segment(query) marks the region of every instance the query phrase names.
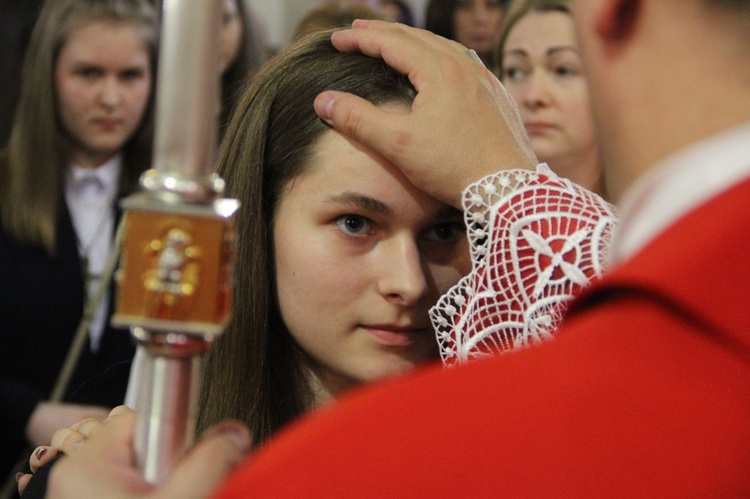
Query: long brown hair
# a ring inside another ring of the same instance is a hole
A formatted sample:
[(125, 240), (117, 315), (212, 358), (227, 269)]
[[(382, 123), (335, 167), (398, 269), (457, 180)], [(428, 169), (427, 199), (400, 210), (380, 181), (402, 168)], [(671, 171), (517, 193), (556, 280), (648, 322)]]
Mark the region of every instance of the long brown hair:
[[(134, 24), (138, 27), (150, 51), (152, 75), (155, 71), (159, 29), (157, 12), (149, 0), (56, 0), (46, 2), (32, 33), (23, 66), (21, 93), (7, 152), (7, 161), (0, 162), (7, 169), (0, 169), (0, 213), (4, 229), (20, 243), (44, 248), (49, 254), (54, 253), (57, 218), (61, 204), (65, 169), (68, 165), (65, 133), (60, 124), (54, 81), (54, 73), (58, 56), (70, 32), (84, 22), (104, 20)], [(123, 166), (120, 184), (121, 193), (131, 192), (136, 186), (139, 174), (149, 166), (151, 160), (153, 128), (153, 97), (151, 97), (140, 126), (123, 148)]]
[(425, 29), (445, 38), (454, 39), (454, 14), (458, 4), (457, 0), (430, 0), (426, 8), (425, 21)]
[(273, 239), (274, 220), (283, 188), (305, 170), (316, 141), (327, 128), (314, 112), (313, 101), (321, 91), (332, 89), (353, 93), (377, 104), (393, 101), (411, 103), (416, 94), (408, 79), (377, 59), (354, 53), (339, 53), (330, 43), (330, 31), (311, 34), (298, 40), (288, 50), (269, 62), (254, 79), (236, 107), (222, 145), (218, 162), (218, 173), (226, 180), (228, 195), (239, 199), (242, 204), (236, 220), (238, 236), (235, 279), (234, 312), (230, 324), (206, 355), (198, 422), (199, 432), (219, 421), (229, 418), (241, 420), (250, 427), (256, 443), (262, 442), (282, 426), (310, 408), (312, 401), (309, 385), (303, 365), (305, 355), (295, 343), (282, 320), (276, 298)]

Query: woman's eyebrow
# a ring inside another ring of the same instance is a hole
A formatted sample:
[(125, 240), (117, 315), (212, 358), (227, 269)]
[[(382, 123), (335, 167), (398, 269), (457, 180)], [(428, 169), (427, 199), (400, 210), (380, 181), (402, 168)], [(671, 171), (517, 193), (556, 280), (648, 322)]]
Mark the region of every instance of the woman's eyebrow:
[(513, 56), (528, 58), (528, 53), (525, 49), (519, 48), (512, 48), (514, 49), (509, 49), (505, 51), (504, 51), (503, 55), (504, 57)]
[(549, 56), (568, 51), (574, 52), (575, 54), (579, 54), (577, 47), (570, 45), (561, 45), (559, 46), (552, 47), (547, 50), (547, 55)]
[[(578, 55), (579, 51), (577, 47), (572, 45), (559, 45), (551, 47), (546, 50), (545, 55), (550, 56), (560, 52), (571, 51), (577, 53)], [(529, 54), (526, 49), (522, 48), (515, 48), (504, 51), (503, 55), (504, 57), (513, 56), (528, 58)]]
[(334, 196), (330, 196), (325, 200), (328, 202), (333, 202), (338, 204), (351, 205), (355, 206), (363, 210), (388, 215), (392, 215), (393, 211), (389, 206), (382, 202), (369, 196), (354, 192), (345, 192)]
[(455, 207), (449, 205), (445, 205), (436, 213), (435, 218), (439, 218), (441, 219), (446, 218), (459, 217), (463, 218), (463, 212)]
[[(354, 206), (365, 211), (373, 212), (388, 215), (392, 215), (393, 211), (388, 205), (376, 199), (369, 196), (354, 192), (346, 192), (336, 195), (327, 197), (325, 201), (345, 205)], [(443, 205), (433, 216), (434, 219), (443, 219), (457, 217), (463, 217), (463, 212), (455, 207), (448, 205)]]

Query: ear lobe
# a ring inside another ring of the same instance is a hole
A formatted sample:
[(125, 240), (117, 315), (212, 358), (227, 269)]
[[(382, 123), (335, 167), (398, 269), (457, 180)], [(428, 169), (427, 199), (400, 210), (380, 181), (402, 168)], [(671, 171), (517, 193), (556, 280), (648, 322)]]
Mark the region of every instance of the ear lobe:
[(641, 0), (604, 0), (596, 16), (594, 27), (597, 34), (606, 40), (615, 42), (622, 41), (631, 35), (637, 22), (642, 4)]

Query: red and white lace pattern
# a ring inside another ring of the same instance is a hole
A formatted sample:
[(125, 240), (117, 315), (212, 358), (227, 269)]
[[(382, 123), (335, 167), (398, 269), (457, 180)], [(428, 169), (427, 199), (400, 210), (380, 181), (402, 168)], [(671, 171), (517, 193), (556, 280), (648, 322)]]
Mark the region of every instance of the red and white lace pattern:
[(443, 363), (448, 366), (491, 355), (521, 348), (552, 338), (569, 303), (590, 281), (602, 272), (616, 216), (615, 208), (598, 196), (556, 175), (543, 163), (535, 171), (513, 170), (490, 175), (467, 187), (462, 198), (473, 265), (473, 270), (437, 302), (429, 312), (437, 334)]

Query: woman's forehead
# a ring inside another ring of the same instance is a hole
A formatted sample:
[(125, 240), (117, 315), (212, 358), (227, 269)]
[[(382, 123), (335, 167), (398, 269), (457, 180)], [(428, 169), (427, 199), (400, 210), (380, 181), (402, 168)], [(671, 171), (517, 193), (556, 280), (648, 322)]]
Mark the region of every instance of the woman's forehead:
[(389, 216), (431, 217), (435, 214), (458, 211), (427, 195), (410, 182), (395, 165), (363, 145), (330, 129), (322, 134), (311, 151), (311, 157), (304, 171), (289, 182), (282, 193), (282, 203), (287, 196), (293, 196), (299, 199), (305, 198), (307, 202), (315, 202), (366, 207), (381, 206), (376, 212), (388, 212)]

